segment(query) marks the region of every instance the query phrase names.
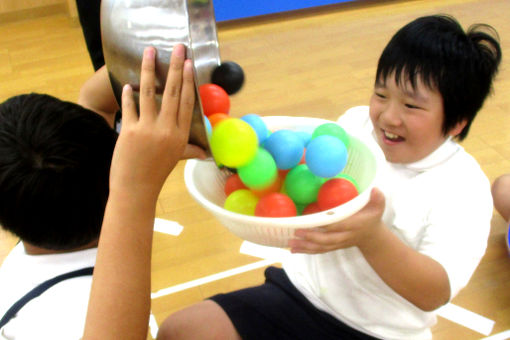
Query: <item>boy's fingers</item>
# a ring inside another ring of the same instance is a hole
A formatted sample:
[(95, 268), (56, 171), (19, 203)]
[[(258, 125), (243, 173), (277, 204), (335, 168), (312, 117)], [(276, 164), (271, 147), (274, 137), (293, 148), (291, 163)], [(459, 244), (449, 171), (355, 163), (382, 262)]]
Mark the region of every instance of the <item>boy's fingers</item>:
[(130, 124), (137, 120), (137, 114), (136, 105), (133, 96), (133, 91), (131, 85), (124, 85), (122, 93), (122, 116), (123, 124)]
[(180, 44), (174, 47), (171, 55), (170, 64), (162, 100), (161, 113), (163, 115), (162, 119), (169, 119), (171, 123), (175, 124), (175, 118), (179, 104), (181, 93), (184, 59), (185, 61), (185, 49), (184, 45)]
[(176, 122), (178, 126), (184, 128), (189, 129), (191, 122), (193, 110), (195, 102), (195, 91), (193, 74), (192, 61), (188, 59), (185, 62), (183, 72), (183, 80), (179, 104), (179, 110)]
[(157, 116), (157, 105), (155, 100), (156, 92), (156, 88), (155, 83), (156, 79), (155, 72), (155, 60), (156, 50), (152, 47), (147, 47), (144, 51), (141, 68), (140, 91), (140, 112), (141, 118), (147, 114), (153, 117)]

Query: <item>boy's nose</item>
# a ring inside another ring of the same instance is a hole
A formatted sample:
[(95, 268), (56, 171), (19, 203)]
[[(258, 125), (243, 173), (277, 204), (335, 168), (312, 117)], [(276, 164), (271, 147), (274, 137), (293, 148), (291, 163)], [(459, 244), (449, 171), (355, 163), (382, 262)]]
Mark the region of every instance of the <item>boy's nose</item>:
[(398, 104), (394, 103), (389, 103), (384, 109), (381, 114), (381, 117), (384, 123), (389, 126), (397, 126), (401, 124), (401, 110)]

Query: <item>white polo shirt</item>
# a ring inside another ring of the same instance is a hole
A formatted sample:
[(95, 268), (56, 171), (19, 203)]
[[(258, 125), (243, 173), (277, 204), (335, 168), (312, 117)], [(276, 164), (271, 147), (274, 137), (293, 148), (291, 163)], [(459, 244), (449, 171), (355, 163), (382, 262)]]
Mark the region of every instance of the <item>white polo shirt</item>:
[[(426, 158), (411, 164), (393, 164), (383, 161), (379, 169), (381, 176), (376, 186), (382, 190), (387, 201), (383, 219), (387, 227), (409, 246), (439, 262), (447, 272), (453, 298), (468, 282), (484, 254), (486, 249), (493, 209), (493, 205), (489, 181), (474, 158), (467, 153), (461, 146), (449, 139)], [(291, 281), (316, 307), (329, 313), (354, 328), (377, 337), (387, 339), (431, 339), (430, 327), (436, 323), (435, 313), (422, 311), (399, 295), (383, 282), (365, 259), (357, 247), (317, 255), (293, 254), (284, 264), (284, 268)], [(371, 148), (379, 148), (373, 136), (373, 127), (368, 115), (368, 107), (357, 107), (347, 111), (338, 121), (347, 131), (361, 139)]]
[[(67, 340), (80, 339), (83, 333), (92, 280), (92, 274), (63, 281), (50, 288), (41, 295), (28, 303), (19, 311), (17, 315), (0, 330), (0, 339), (19, 340), (32, 340), (36, 339), (45, 340)], [(41, 283), (58, 275), (95, 265), (97, 248), (93, 248), (69, 253), (45, 255), (27, 255), (22, 244), (20, 242), (8, 255), (0, 268), (0, 318), (18, 300)]]

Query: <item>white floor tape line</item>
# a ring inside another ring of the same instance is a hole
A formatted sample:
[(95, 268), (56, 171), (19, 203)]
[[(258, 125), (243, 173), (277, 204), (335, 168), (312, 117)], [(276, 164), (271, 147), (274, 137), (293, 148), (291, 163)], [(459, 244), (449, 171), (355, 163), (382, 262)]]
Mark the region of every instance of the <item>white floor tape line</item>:
[(248, 255), (265, 259), (273, 259), (278, 262), (281, 262), (284, 258), (284, 257), (289, 255), (290, 251), (285, 249), (260, 245), (246, 241), (243, 241), (240, 248), (240, 253)]
[(275, 263), (275, 261), (271, 259), (264, 260), (260, 261), (225, 271), (211, 275), (198, 279), (184, 283), (180, 284), (167, 288), (162, 289), (156, 292), (151, 294), (151, 298), (154, 299), (181, 291), (225, 278), (236, 275), (255, 269), (267, 266)]
[(491, 333), (495, 323), (496, 322), (480, 315), (458, 306), (450, 303), (437, 310), (437, 315), (470, 329), (477, 332), (487, 336)]
[(155, 218), (154, 225), (154, 231), (162, 233), (169, 234), (174, 236), (178, 236), (182, 231), (183, 230), (183, 226), (176, 222), (159, 218)]
[(485, 338), (481, 339), (482, 340), (506, 340), (510, 339), (510, 330), (506, 330), (506, 331), (501, 332)]
[(154, 339), (156, 339), (159, 328), (156, 320), (153, 314), (151, 312), (149, 319), (149, 328), (151, 336)]

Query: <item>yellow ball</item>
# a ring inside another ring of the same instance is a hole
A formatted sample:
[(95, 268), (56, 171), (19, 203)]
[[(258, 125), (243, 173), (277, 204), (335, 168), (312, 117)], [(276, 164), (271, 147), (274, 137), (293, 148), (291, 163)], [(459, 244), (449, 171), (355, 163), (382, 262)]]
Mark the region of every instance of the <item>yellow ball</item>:
[(255, 156), (258, 146), (258, 140), (255, 130), (247, 123), (241, 119), (231, 118), (220, 122), (213, 128), (210, 143), (212, 154), (216, 162), (228, 167), (234, 168), (242, 166), (251, 161)]
[(246, 215), (250, 215), (253, 216), (255, 212), (255, 208), (258, 202), (259, 198), (253, 193), (249, 190), (245, 189), (240, 189), (233, 192), (229, 195), (225, 201), (224, 206), (225, 209), (234, 212)]

